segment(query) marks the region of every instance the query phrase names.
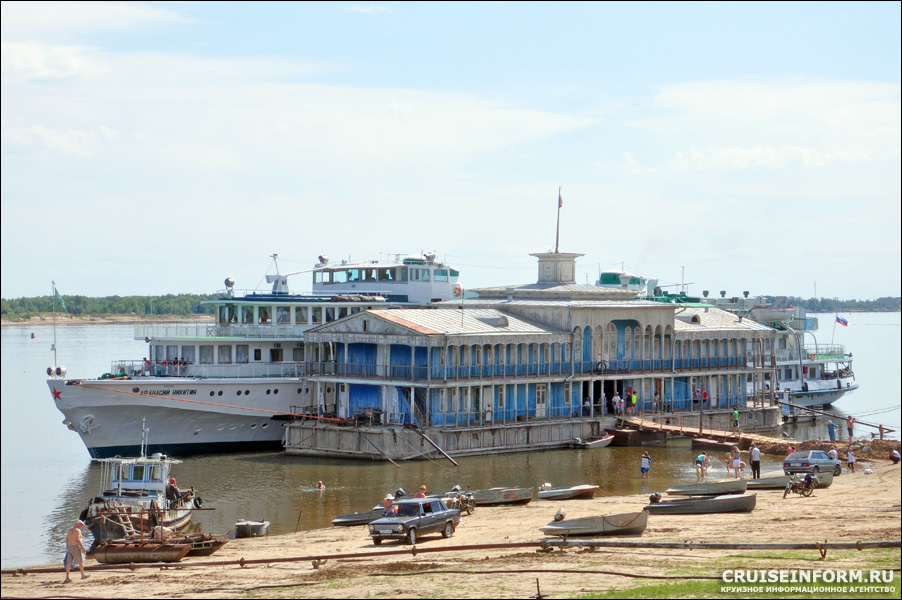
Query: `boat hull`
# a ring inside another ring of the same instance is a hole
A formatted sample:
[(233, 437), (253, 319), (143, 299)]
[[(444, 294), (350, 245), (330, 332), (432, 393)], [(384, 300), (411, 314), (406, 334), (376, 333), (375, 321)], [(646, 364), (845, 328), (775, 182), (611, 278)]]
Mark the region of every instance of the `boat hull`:
[(490, 489), (473, 491), (473, 497), (477, 506), (521, 505), (525, 505), (531, 501), (533, 497), (534, 488), (492, 488)]
[[(767, 489), (785, 489), (786, 486), (790, 479), (790, 475), (778, 475), (748, 480), (748, 490)], [(821, 472), (817, 475), (819, 482), (817, 487), (822, 488), (829, 487), (833, 482), (834, 476), (832, 472)]]
[(546, 490), (540, 490), (537, 497), (542, 500), (559, 500), (582, 499), (592, 499), (600, 486), (594, 485), (581, 485), (568, 488), (554, 488)]
[(246, 538), (261, 537), (266, 535), (270, 522), (268, 521), (240, 521), (236, 523), (236, 538)]
[(644, 510), (639, 512), (612, 514), (553, 522), (539, 529), (546, 535), (563, 537), (576, 536), (603, 536), (638, 535), (646, 530), (649, 512)]
[(139, 454), (142, 420), (151, 432), (146, 452), (159, 452), (173, 456), (252, 450), (282, 449), (283, 425), (288, 420), (292, 402), (300, 383), (298, 378), (274, 378), (263, 381), (205, 380), (178, 378), (137, 378), (128, 380), (47, 380), (57, 407), (65, 417), (65, 423), (78, 434), (93, 458), (106, 458)]
[(177, 562), (186, 556), (193, 546), (189, 543), (180, 543), (176, 544), (167, 542), (151, 541), (136, 542), (128, 541), (111, 541), (99, 545), (94, 551), (94, 557), (99, 563), (110, 564)]
[(756, 507), (756, 494), (744, 494), (742, 495), (726, 495), (722, 496), (690, 498), (649, 504), (644, 508), (652, 514), (704, 514), (738, 512), (750, 512)]
[(610, 445), (614, 439), (613, 435), (597, 438), (578, 439), (571, 442), (571, 448), (580, 449), (599, 449), (604, 448)]
[(385, 516), (385, 510), (384, 506), (380, 506), (371, 510), (340, 516), (332, 520), (331, 523), (334, 526), (353, 526), (364, 525)]
[(718, 496), (729, 494), (742, 494), (746, 492), (748, 484), (747, 480), (741, 479), (726, 480), (711, 482), (705, 482), (674, 487), (666, 490), (666, 494), (673, 495), (706, 496), (704, 495)]

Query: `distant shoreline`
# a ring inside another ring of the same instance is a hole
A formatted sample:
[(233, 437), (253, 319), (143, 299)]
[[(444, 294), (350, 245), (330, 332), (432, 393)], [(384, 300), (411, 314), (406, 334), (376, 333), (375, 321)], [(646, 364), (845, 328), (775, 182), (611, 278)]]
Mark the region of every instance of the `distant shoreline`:
[[(198, 314), (185, 316), (171, 315), (85, 315), (74, 316), (67, 314), (59, 315), (55, 316), (57, 326), (66, 326), (92, 324), (132, 324), (148, 322), (165, 323), (175, 323), (192, 322), (211, 323), (215, 320), (213, 315)], [(53, 315), (37, 315), (24, 320), (9, 320), (3, 319), (0, 323), (1, 327), (14, 326), (41, 326), (53, 324)]]

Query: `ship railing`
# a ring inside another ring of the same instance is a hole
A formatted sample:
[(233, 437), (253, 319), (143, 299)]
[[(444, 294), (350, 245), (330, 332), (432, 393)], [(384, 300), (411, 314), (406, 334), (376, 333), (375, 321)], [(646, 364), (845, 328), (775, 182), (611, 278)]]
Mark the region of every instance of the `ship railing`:
[(219, 378), (244, 378), (303, 377), (306, 373), (306, 362), (237, 363), (198, 363), (178, 360), (164, 361), (119, 360), (112, 362), (109, 373), (115, 377), (126, 376), (133, 378), (152, 377), (180, 377), (200, 379)]
[(278, 323), (244, 324), (192, 323), (140, 323), (135, 325), (134, 339), (148, 341), (156, 339), (197, 339), (218, 338), (263, 339), (303, 339), (303, 332), (321, 323), (305, 324)]

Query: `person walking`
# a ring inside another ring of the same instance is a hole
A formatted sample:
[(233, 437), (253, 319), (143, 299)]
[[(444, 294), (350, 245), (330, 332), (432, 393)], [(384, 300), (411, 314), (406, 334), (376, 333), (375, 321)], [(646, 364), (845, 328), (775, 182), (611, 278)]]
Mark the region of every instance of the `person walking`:
[(641, 458), (640, 474), (640, 478), (648, 479), (648, 473), (649, 473), (652, 460), (650, 456), (646, 450)]
[(832, 443), (836, 441), (836, 425), (830, 420), (827, 424), (829, 438)]
[(855, 458), (853, 453), (851, 449), (849, 449), (847, 455), (847, 462), (848, 466), (852, 473), (854, 473), (855, 467)]
[(86, 579), (90, 576), (85, 574), (84, 565), (84, 556), (87, 552), (84, 546), (82, 536), (81, 529), (84, 525), (83, 520), (78, 520), (73, 527), (68, 530), (66, 539), (67, 553), (65, 563), (65, 571), (66, 577), (63, 583), (70, 583), (71, 581), (69, 574), (72, 566), (76, 563), (80, 570), (82, 579)]
[(853, 433), (855, 418), (850, 415), (847, 419), (847, 425), (848, 437), (849, 441), (853, 441)]

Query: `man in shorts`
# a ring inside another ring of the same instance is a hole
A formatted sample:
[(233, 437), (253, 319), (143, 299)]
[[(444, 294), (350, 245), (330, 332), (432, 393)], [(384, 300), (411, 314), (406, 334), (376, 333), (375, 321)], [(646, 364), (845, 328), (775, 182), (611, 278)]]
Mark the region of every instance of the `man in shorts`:
[(651, 463), (651, 459), (647, 451), (646, 451), (641, 458), (640, 474), (640, 478), (648, 479), (648, 475), (650, 468)]
[(81, 574), (82, 579), (86, 579), (90, 576), (85, 573), (83, 555), (87, 552), (83, 544), (81, 529), (84, 525), (84, 521), (78, 520), (74, 526), (68, 530), (66, 542), (67, 546), (67, 554), (65, 564), (65, 568), (66, 578), (63, 583), (71, 583), (69, 575), (71, 567), (76, 563), (78, 564)]

